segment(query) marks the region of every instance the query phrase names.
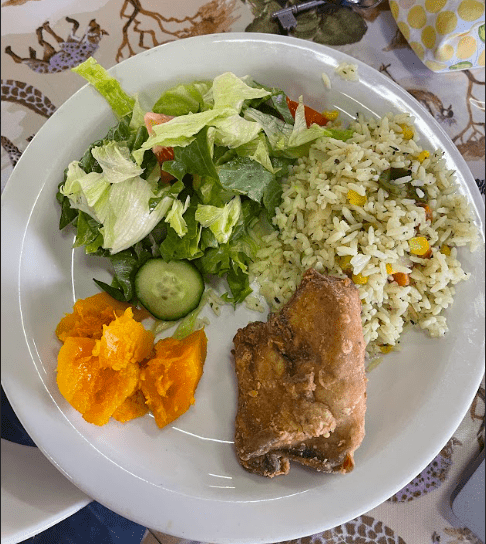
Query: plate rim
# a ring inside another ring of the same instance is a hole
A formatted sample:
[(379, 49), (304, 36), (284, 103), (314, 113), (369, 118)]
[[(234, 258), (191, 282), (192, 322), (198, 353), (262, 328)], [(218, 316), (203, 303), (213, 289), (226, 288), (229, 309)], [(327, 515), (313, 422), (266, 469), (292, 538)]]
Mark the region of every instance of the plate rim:
[[(89, 504), (92, 500), (81, 492), (76, 486), (70, 486), (71, 482), (63, 477), (57, 470), (54, 474), (54, 482), (57, 486), (52, 493), (57, 496), (56, 503), (62, 498), (65, 502), (62, 507), (54, 508), (48, 512), (44, 512), (44, 517), (38, 519), (30, 513), (30, 508), (36, 508), (36, 512), (40, 513), (39, 503), (48, 500), (49, 491), (41, 500), (38, 496), (31, 495), (32, 503), (28, 504), (30, 518), (25, 525), (25, 519), (22, 520), (22, 527), (5, 527), (2, 519), (2, 531), (1, 536), (2, 544), (16, 544), (44, 531), (77, 512)], [(2, 471), (11, 468), (3, 465), (12, 457), (16, 458), (16, 471), (20, 470), (28, 463), (40, 464), (40, 468), (47, 469), (51, 472), (52, 466), (38, 448), (20, 444), (1, 438), (2, 449)], [(5, 496), (2, 480), (2, 512), (10, 493), (6, 490)], [(25, 497), (22, 497), (22, 503), (26, 501)], [(37, 486), (42, 485), (39, 480)]]

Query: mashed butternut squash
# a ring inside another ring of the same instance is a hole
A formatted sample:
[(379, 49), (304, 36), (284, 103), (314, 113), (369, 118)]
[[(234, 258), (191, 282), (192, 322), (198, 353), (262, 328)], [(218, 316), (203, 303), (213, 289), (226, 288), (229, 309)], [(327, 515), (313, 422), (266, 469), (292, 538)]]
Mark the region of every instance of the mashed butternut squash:
[(63, 343), (58, 355), (57, 382), (60, 392), (73, 408), (80, 412), (85, 420), (96, 425), (105, 425), (112, 418), (123, 423), (144, 415), (151, 409), (158, 427), (162, 428), (187, 411), (195, 401), (195, 390), (202, 375), (206, 352), (207, 341), (205, 333), (202, 329), (181, 340), (170, 338), (162, 339), (154, 346), (154, 334), (146, 329), (139, 321), (145, 317), (145, 312), (133, 308), (127, 304), (118, 302), (104, 292), (86, 299), (77, 301), (72, 312), (62, 318), (56, 329), (56, 334)]

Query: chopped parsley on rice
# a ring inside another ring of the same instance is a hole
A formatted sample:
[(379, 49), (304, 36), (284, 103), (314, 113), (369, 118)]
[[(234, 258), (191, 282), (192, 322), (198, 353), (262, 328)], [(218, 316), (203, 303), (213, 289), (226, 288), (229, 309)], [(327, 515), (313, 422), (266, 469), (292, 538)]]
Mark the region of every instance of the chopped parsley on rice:
[[(443, 310), (452, 304), (456, 284), (469, 278), (457, 257), (457, 247), (466, 246), (474, 252), (480, 241), (466, 197), (457, 193), (453, 173), (447, 169), (441, 152), (430, 152), (420, 147), (412, 119), (408, 114), (388, 115), (378, 120), (366, 120), (360, 116), (351, 126), (356, 134), (345, 142), (325, 137), (313, 144), (308, 156), (298, 160), (284, 185), (282, 200), (274, 218), (275, 231), (264, 238), (264, 244), (250, 268), (250, 273), (272, 310), (276, 310), (288, 300), (297, 287), (305, 270), (309, 268), (340, 277), (351, 276), (360, 293), (364, 336), (369, 357), (395, 349), (405, 326), (409, 324), (416, 325), (435, 337), (442, 337), (448, 330)], [(387, 182), (385, 174), (393, 169), (397, 172), (405, 171), (409, 174)], [(426, 243), (424, 250), (412, 250)], [(407, 282), (398, 281), (401, 273)]]

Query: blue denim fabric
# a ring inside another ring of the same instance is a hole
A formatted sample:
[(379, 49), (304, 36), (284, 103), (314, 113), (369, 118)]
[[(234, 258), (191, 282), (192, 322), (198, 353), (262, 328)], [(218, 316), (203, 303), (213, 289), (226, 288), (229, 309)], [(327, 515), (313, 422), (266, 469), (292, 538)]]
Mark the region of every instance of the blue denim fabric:
[(54, 526), (41, 533), (22, 542), (22, 544), (140, 544), (146, 531), (145, 528), (118, 515), (96, 502), (92, 502), (81, 510)]
[(2, 387), (1, 390), (1, 437), (12, 442), (28, 446), (36, 446), (21, 424), (11, 406)]
[[(146, 531), (144, 527), (120, 516), (98, 503), (93, 501), (81, 510), (54, 526), (41, 533), (22, 542), (22, 544), (140, 544)], [(22, 426), (11, 406), (2, 387), (1, 392), (1, 437), (14, 443), (35, 447), (35, 444)]]

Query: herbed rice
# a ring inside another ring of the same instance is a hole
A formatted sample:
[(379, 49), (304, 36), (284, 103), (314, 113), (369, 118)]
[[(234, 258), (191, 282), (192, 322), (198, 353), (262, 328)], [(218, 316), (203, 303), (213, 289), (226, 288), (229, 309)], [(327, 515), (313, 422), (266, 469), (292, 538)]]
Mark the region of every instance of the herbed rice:
[[(288, 300), (297, 287), (305, 270), (312, 267), (324, 273), (344, 277), (344, 257), (349, 273), (367, 283), (357, 284), (362, 302), (362, 320), (367, 352), (370, 357), (397, 345), (406, 324), (418, 325), (433, 337), (442, 337), (448, 329), (443, 310), (453, 303), (456, 283), (468, 279), (457, 257), (457, 246), (468, 246), (473, 252), (479, 244), (478, 232), (465, 197), (455, 192), (454, 173), (447, 169), (441, 152), (432, 152), (424, 160), (416, 131), (411, 139), (404, 138), (403, 125), (413, 128), (413, 120), (408, 114), (388, 115), (379, 120), (365, 120), (360, 116), (351, 126), (356, 134), (346, 142), (324, 137), (312, 145), (309, 155), (298, 160), (284, 185), (282, 201), (274, 218), (275, 231), (265, 237), (263, 245), (249, 271), (273, 311)], [(432, 220), (427, 220), (425, 209), (412, 198), (391, 197), (378, 181), (379, 174), (390, 167), (411, 169), (412, 175), (397, 181), (428, 194), (427, 204), (432, 209)], [(418, 236), (426, 236), (432, 249), (430, 259), (410, 254), (409, 239)], [(394, 272), (410, 273), (410, 285), (400, 287), (390, 274), (389, 264)], [(351, 204), (347, 194), (351, 190), (367, 199), (363, 205)]]
[(336, 68), (335, 71), (342, 79), (350, 81), (355, 81), (359, 80), (358, 69), (358, 65), (345, 62), (341, 62)]
[(326, 73), (323, 72), (321, 75), (323, 83), (326, 88), (326, 89), (330, 90), (332, 87), (331, 81), (329, 77)]

